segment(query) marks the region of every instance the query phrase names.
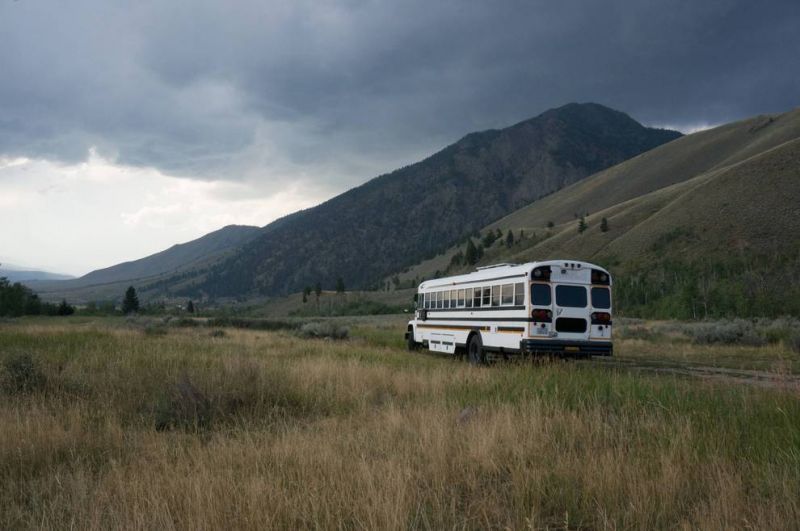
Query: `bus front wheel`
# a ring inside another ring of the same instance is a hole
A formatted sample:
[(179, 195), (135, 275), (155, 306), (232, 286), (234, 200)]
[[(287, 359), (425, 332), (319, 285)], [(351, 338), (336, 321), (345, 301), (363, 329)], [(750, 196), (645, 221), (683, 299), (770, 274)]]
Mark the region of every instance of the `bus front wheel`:
[(474, 365), (484, 365), (486, 362), (486, 356), (484, 351), (480, 334), (476, 333), (471, 337), (467, 347), (467, 353), (469, 362)]

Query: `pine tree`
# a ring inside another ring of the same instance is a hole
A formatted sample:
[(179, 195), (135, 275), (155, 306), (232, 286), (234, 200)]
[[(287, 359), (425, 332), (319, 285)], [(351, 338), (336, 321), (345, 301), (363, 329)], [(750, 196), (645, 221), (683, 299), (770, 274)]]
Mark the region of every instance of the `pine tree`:
[(194, 304), (192, 300), (189, 300), (187, 304), (187, 305), (186, 309), (188, 313), (194, 313), (195, 311), (195, 309)]
[(310, 297), (311, 291), (312, 291), (310, 286), (306, 286), (303, 290), (303, 294), (302, 297), (303, 303), (307, 303), (308, 297), (309, 295)]
[(583, 233), (588, 227), (584, 216), (581, 216), (579, 220), (578, 229), (579, 233)]
[(122, 305), (122, 310), (124, 314), (134, 313), (139, 311), (139, 302), (137, 294), (135, 289), (133, 286), (129, 286), (125, 293), (125, 296)]
[(607, 218), (603, 217), (601, 220), (600, 228), (601, 232), (608, 232), (609, 228), (609, 226)]
[(464, 253), (460, 250), (451, 258), (449, 270), (451, 267), (455, 267), (463, 265), (465, 262)]
[(548, 221), (547, 224), (547, 228), (553, 228), (554, 226), (554, 222), (552, 221)]
[(319, 282), (317, 282), (314, 290), (317, 300), (320, 298), (322, 291), (321, 283)]
[(472, 241), (471, 237), (467, 242), (467, 244), (464, 255), (464, 259), (467, 265), (474, 265), (478, 260), (478, 254), (477, 249)]
[(344, 293), (345, 289), (344, 281), (343, 281), (342, 277), (338, 277), (336, 283), (336, 292), (339, 293)]
[(67, 302), (64, 298), (58, 307), (57, 312), (58, 316), (66, 316), (74, 314), (75, 308), (67, 303)]
[(513, 247), (514, 243), (514, 238), (513, 233), (510, 228), (507, 233), (505, 243), (507, 248)]

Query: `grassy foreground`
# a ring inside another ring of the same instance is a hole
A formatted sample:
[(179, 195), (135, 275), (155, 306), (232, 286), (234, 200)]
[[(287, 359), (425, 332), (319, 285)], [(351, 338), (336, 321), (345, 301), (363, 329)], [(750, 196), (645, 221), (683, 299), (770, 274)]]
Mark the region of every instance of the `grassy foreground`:
[[(800, 519), (800, 396), (793, 390), (714, 382), (577, 363), (502, 364), (477, 370), (460, 361), (401, 350), (402, 325), (367, 321), (354, 328), (351, 339), (339, 342), (301, 339), (286, 332), (192, 328), (150, 332), (121, 322), (73, 320), (0, 322), (0, 528), (307, 528), (745, 528), (778, 529), (795, 527)], [(623, 349), (656, 348), (640, 338), (621, 345)]]

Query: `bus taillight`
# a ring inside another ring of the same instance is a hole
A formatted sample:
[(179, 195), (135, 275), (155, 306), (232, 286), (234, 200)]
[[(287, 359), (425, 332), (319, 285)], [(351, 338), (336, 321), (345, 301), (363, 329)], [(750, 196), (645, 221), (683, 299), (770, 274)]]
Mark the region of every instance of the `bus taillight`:
[(592, 324), (611, 324), (611, 315), (606, 312), (593, 312), (591, 315)]
[(534, 322), (552, 322), (552, 313), (550, 310), (540, 309), (533, 310), (531, 315)]

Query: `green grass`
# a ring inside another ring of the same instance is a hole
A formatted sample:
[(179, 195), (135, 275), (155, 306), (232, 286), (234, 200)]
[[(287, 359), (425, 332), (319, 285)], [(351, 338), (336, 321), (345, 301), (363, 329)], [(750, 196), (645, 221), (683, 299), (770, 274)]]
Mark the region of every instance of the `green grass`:
[[(0, 528), (196, 528), (333, 527), (362, 528), (729, 528), (734, 527), (791, 528), (800, 508), (800, 397), (796, 391), (633, 371), (589, 362), (501, 363), (478, 369), (448, 357), (402, 350), (403, 316), (336, 319), (337, 324), (351, 327), (348, 341), (302, 340), (291, 332), (230, 329), (214, 337), (208, 328), (166, 328), (157, 336), (122, 320), (26, 319), (0, 325)], [(711, 348), (663, 335), (653, 339), (625, 339), (617, 343), (626, 358), (656, 360), (677, 344), (701, 357)], [(28, 357), (44, 380), (31, 388), (10, 385), (29, 368), (9, 370), (10, 362)], [(715, 345), (717, 360), (740, 347)]]

